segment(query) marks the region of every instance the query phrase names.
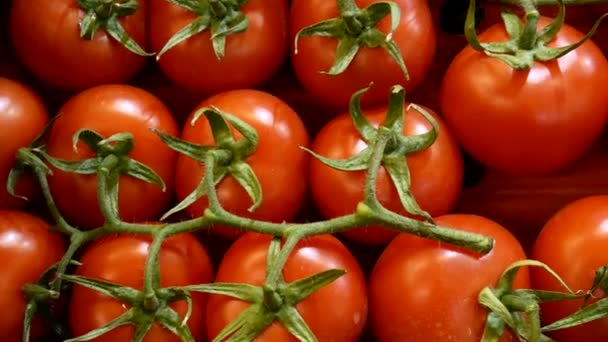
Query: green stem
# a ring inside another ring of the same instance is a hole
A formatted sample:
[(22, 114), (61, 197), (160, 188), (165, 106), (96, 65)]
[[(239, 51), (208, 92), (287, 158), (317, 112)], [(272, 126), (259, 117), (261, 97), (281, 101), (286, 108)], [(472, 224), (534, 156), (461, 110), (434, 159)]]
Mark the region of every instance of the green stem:
[(35, 174), (37, 178), (41, 188), (42, 193), (46, 203), (48, 209), (55, 222), (55, 230), (70, 236), (81, 232), (79, 230), (72, 226), (64, 219), (56, 205), (51, 193), (50, 188), (47, 177), (46, 171), (41, 169), (35, 168)]
[(340, 16), (344, 21), (347, 31), (351, 34), (356, 36), (360, 34), (363, 30), (365, 28), (359, 17), (360, 9), (356, 4), (354, 0), (338, 0), (337, 4)]
[(153, 240), (148, 249), (148, 257), (146, 261), (144, 273), (143, 296), (143, 305), (146, 310), (153, 311), (157, 309), (159, 304), (159, 300), (157, 296), (157, 290), (161, 288), (160, 275), (160, 253), (162, 244), (166, 237), (166, 235), (162, 230), (158, 230), (153, 234)]
[(384, 152), (391, 137), (391, 131), (384, 127), (380, 127), (377, 132), (376, 139), (371, 143), (370, 147), (372, 150), (372, 154), (370, 159), (368, 171), (364, 189), (364, 203), (371, 208), (380, 208), (382, 206), (377, 197), (376, 190), (377, 176), (381, 167), (384, 156)]
[(118, 211), (118, 193), (120, 173), (119, 168), (120, 158), (112, 154), (106, 157), (102, 162), (97, 172), (97, 193), (100, 210), (105, 220), (105, 226), (113, 226), (120, 225), (121, 222)]
[(291, 253), (295, 248), (297, 244), (300, 240), (300, 236), (294, 235), (286, 238), (285, 242), (276, 258), (275, 262), (268, 271), (266, 279), (266, 284), (268, 284), (272, 287), (279, 283), (282, 277), (282, 271), (285, 264), (288, 258)]
[[(69, 266), (75, 254), (80, 248), (83, 245), (100, 237), (109, 233), (103, 229), (99, 228), (91, 230), (85, 232), (77, 231), (71, 235), (71, 239), (70, 243), (66, 252), (60, 261), (57, 267), (57, 275), (66, 274), (67, 267)], [(52, 281), (51, 289), (56, 291), (60, 291), (62, 282), (61, 278), (57, 277)]]

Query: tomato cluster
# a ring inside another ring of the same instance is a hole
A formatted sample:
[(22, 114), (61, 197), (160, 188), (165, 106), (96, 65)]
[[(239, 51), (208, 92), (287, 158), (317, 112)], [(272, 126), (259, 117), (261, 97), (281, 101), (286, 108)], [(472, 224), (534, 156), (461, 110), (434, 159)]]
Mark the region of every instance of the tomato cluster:
[[(590, 40), (586, 33), (608, 7), (602, 4), (568, 7), (564, 26), (552, 31), (557, 6), (541, 8), (537, 34), (527, 48), (523, 39), (507, 40), (528, 27), (505, 14), (509, 29), (501, 22), (500, 7), (491, 1), (477, 1), (476, 35), (463, 31), (470, 1), (442, 0), (198, 0), (12, 0), (0, 4), (0, 180), (0, 242), (0, 301), (6, 309), (0, 316), (0, 337), (8, 341), (22, 341), (26, 312), (35, 312), (29, 338), (36, 341), (80, 336), (97, 341), (179, 341), (181, 335), (195, 341), (227, 340), (226, 328), (235, 340), (299, 341), (312, 334), (320, 341), (479, 341), (490, 329), (505, 330), (499, 341), (523, 340), (523, 332), (499, 325), (479, 301), (481, 290), (506, 287), (503, 272), (516, 262), (532, 258), (549, 266), (563, 279), (562, 283), (543, 267), (523, 267), (505, 289), (509, 310), (531, 314), (509, 300), (528, 290), (564, 291), (564, 282), (573, 298), (539, 304), (544, 327), (607, 297), (608, 276), (599, 276), (608, 259), (602, 248), (608, 245), (605, 127), (608, 122), (608, 98), (602, 91), (608, 80), (608, 29), (601, 25)], [(574, 327), (543, 333), (560, 341), (605, 341), (608, 336), (606, 304), (600, 318)], [(293, 248), (276, 275), (271, 269), (281, 258), (272, 235), (259, 232), (257, 221), (279, 232), (327, 221), (327, 228), (293, 243), (285, 232), (283, 245)], [(442, 227), (492, 238), (492, 249), (485, 253), (427, 238)], [(410, 223), (419, 236), (395, 229), (399, 224), (365, 224), (362, 212), (380, 207)], [(384, 147), (382, 163), (373, 180), (375, 207), (369, 207), (369, 175), (379, 137), (388, 130), (395, 131)], [(354, 213), (358, 227), (338, 229)], [(169, 226), (182, 232), (169, 236), (158, 233)], [(399, 109), (399, 120), (389, 114)]]

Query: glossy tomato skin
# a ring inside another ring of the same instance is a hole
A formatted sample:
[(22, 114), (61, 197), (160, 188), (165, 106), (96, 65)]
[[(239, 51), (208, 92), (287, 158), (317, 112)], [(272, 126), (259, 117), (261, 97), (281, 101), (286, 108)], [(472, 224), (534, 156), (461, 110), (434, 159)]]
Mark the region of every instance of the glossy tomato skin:
[[(0, 315), (0, 340), (13, 342), (21, 341), (23, 334), (23, 321), (26, 304), (26, 300), (22, 292), (22, 287), (28, 283), (36, 283), (46, 270), (61, 259), (65, 251), (65, 244), (60, 234), (48, 231), (49, 225), (43, 219), (21, 211), (0, 209), (0, 258), (5, 261), (2, 267), (0, 286), (0, 305), (5, 308)], [(43, 321), (35, 319), (32, 329), (32, 339), (41, 338), (45, 331)]]
[[(495, 286), (500, 276), (507, 267), (515, 261), (525, 259), (526, 255), (518, 242), (507, 230), (493, 221), (479, 216), (464, 214), (451, 214), (435, 218), (438, 224), (460, 230), (477, 233), (492, 237), (496, 241), (493, 250), (484, 256), (459, 248), (425, 239), (413, 235), (403, 234), (394, 239), (383, 252), (373, 270), (369, 282), (370, 304), (370, 316), (372, 320), (372, 329), (378, 341), (442, 341), (479, 342), (483, 332), (487, 311), (477, 303), (478, 294), (485, 286)], [(520, 288), (529, 288), (530, 282), (527, 269), (522, 269), (516, 278), (515, 287)], [(510, 333), (506, 333), (499, 341), (518, 341)]]
[[(80, 90), (101, 84), (125, 82), (134, 76), (144, 65), (146, 58), (132, 53), (103, 30), (98, 31), (91, 41), (80, 38), (80, 23), (86, 14), (74, 0), (57, 0), (53, 1), (39, 0), (18, 0), (13, 2), (10, 18), (10, 32), (14, 49), (20, 60), (33, 74), (49, 85), (70, 90)], [(142, 48), (146, 49), (146, 11), (147, 1), (139, 0), (139, 7), (135, 13), (119, 19), (125, 30)]]
[[(220, 61), (214, 53), (209, 29), (190, 38), (174, 47), (161, 56), (158, 62), (163, 72), (179, 86), (208, 95), (231, 89), (256, 87), (269, 79), (282, 65), (287, 55), (287, 19), (288, 5), (286, 0), (250, 0), (242, 9), (249, 22), (247, 30), (241, 33), (230, 35), (226, 38), (225, 55)], [(150, 41), (153, 51), (159, 52), (172, 36), (195, 19), (195, 14), (166, 0), (150, 0)]]
[[(309, 161), (309, 155), (299, 147), (309, 146), (309, 138), (305, 128), (297, 114), (288, 105), (278, 98), (268, 93), (256, 90), (233, 90), (217, 94), (203, 101), (191, 114), (182, 130), (181, 138), (197, 144), (215, 145), (207, 119), (202, 117), (191, 126), (192, 118), (197, 109), (212, 106), (239, 118), (254, 128), (260, 137), (256, 151), (245, 160), (250, 165), (261, 184), (263, 196), (261, 206), (252, 212), (248, 212), (252, 202), (246, 192), (232, 176), (227, 176), (216, 187), (219, 201), (226, 210), (240, 216), (275, 222), (289, 221), (295, 217), (304, 201), (307, 185), (306, 175)], [(177, 162), (175, 183), (178, 200), (182, 200), (195, 189), (204, 175), (204, 165), (184, 155), (180, 155)], [(201, 216), (209, 204), (205, 195), (187, 208), (186, 213), (191, 216)], [(237, 237), (241, 232), (223, 227), (213, 226), (211, 230), (229, 238)], [(233, 130), (234, 139), (241, 139), (240, 134)]]
[[(116, 235), (97, 240), (86, 249), (80, 260), (82, 264), (76, 271), (77, 275), (100, 279), (139, 289), (143, 287), (144, 267), (151, 242), (151, 237), (140, 235)], [(211, 262), (204, 247), (191, 234), (181, 234), (169, 238), (163, 242), (160, 254), (161, 287), (203, 284), (212, 281), (213, 273)], [(73, 335), (78, 336), (106, 324), (128, 310), (128, 304), (75, 284), (69, 305), (69, 326)], [(199, 293), (192, 293), (192, 310), (188, 325), (194, 338), (198, 341), (204, 338), (205, 331), (204, 322), (206, 295)], [(178, 337), (157, 323), (155, 323), (144, 339), (145, 342), (181, 341)], [(122, 326), (93, 340), (97, 342), (112, 341), (131, 341), (133, 336), (133, 326)], [(169, 305), (182, 317), (187, 313), (188, 305), (184, 300)]]
[[(429, 7), (426, 0), (397, 0), (401, 13), (400, 23), (393, 36), (406, 64), (410, 77), (408, 82), (398, 65), (386, 51), (380, 48), (372, 49), (363, 46), (348, 68), (341, 74), (334, 76), (326, 75), (320, 72), (329, 70), (334, 62), (338, 40), (331, 38), (315, 36), (311, 37), (302, 37), (299, 41), (296, 54), (294, 45), (291, 49), (291, 61), (295, 72), (302, 85), (325, 105), (341, 110), (347, 108), (352, 94), (373, 82), (375, 86), (363, 100), (366, 105), (378, 104), (383, 102), (391, 87), (396, 84), (402, 84), (408, 92), (424, 80), (433, 60), (436, 44), (435, 32)], [(297, 32), (303, 28), (322, 21), (338, 17), (338, 12), (336, 1), (314, 0), (294, 0), (291, 5), (289, 21), (291, 42), (293, 42)], [(386, 16), (379, 24), (377, 28), (386, 34), (390, 31), (390, 16)], [(379, 0), (357, 0), (357, 4), (361, 9)]]
[[(42, 99), (31, 89), (23, 83), (0, 77), (0, 147), (0, 192), (0, 208), (23, 208), (27, 202), (21, 199), (11, 196), (6, 189), (7, 176), (14, 165), (15, 154), (19, 148), (30, 145), (33, 141), (43, 130), (49, 119), (46, 106)], [(35, 195), (35, 184), (31, 178), (25, 176), (17, 184), (16, 193), (31, 200)]]
[[(587, 197), (574, 201), (558, 211), (544, 226), (535, 243), (531, 254), (532, 258), (545, 263), (558, 273), (574, 292), (588, 291), (593, 283), (596, 270), (608, 264), (608, 257), (605, 252), (605, 248), (608, 241), (608, 232), (605, 227), (608, 216), (608, 196), (600, 195)], [(580, 326), (556, 331), (549, 334), (555, 339), (561, 342), (585, 341), (592, 342), (606, 341), (608, 337), (608, 318), (603, 318)], [(581, 305), (583, 301), (562, 301), (542, 304), (541, 309), (543, 325), (547, 325), (576, 311)], [(565, 291), (552, 277), (540, 269), (534, 268), (530, 270), (534, 288), (545, 290)], [(600, 288), (593, 294), (597, 300), (607, 296)]]
[[(367, 316), (367, 300), (365, 279), (361, 270), (355, 259), (342, 243), (331, 235), (321, 235), (303, 240), (299, 243), (288, 259), (283, 270), (284, 279), (288, 283), (331, 269), (344, 269), (347, 273), (295, 306), (320, 342), (332, 341), (336, 342), (357, 341), (366, 322)], [(261, 285), (265, 282), (267, 254), (271, 236), (254, 233), (247, 233), (240, 238), (229, 248), (220, 264), (214, 282), (234, 282)], [(237, 317), (239, 313), (248, 307), (248, 303), (222, 295), (210, 295), (207, 305), (207, 315), (208, 339), (212, 340), (225, 326)], [(298, 341), (295, 337), (291, 336), (280, 323), (276, 322), (255, 339), (259, 342), (280, 341)]]
[[(447, 123), (464, 149), (488, 167), (519, 175), (540, 175), (553, 172), (568, 165), (583, 155), (597, 139), (604, 128), (608, 115), (608, 99), (601, 90), (608, 81), (608, 62), (596, 45), (590, 41), (555, 61), (543, 63), (538, 62), (528, 71), (516, 71), (500, 60), (466, 46), (453, 60), (444, 77), (441, 90), (441, 109)], [(583, 38), (583, 34), (565, 24), (550, 45), (555, 47), (574, 43)], [(503, 24), (496, 24), (479, 35), (481, 41), (505, 41), (506, 35)], [(542, 16), (539, 27), (548, 24), (548, 19)]]
[[(80, 160), (92, 157), (92, 152), (83, 142), (79, 141), (77, 152), (72, 147), (72, 136), (81, 129), (89, 129), (97, 132), (105, 137), (121, 132), (133, 133), (135, 145), (129, 156), (153, 169), (165, 182), (167, 189), (164, 193), (161, 187), (125, 175), (121, 176), (119, 183), (119, 212), (123, 220), (132, 222), (156, 219), (165, 211), (172, 196), (174, 169), (177, 153), (167, 147), (150, 128), (155, 128), (168, 134), (177, 135), (179, 131), (177, 124), (169, 111), (163, 103), (151, 94), (138, 88), (126, 85), (103, 85), (88, 89), (71, 98), (59, 111), (59, 118), (55, 121), (48, 138), (48, 154), (56, 158), (68, 160)], [(69, 222), (87, 228), (103, 225), (103, 218), (98, 207), (97, 194), (97, 177), (93, 175), (80, 175), (54, 170), (54, 174), (49, 178), (50, 189), (58, 207)]]
[[(420, 207), (434, 216), (445, 214), (454, 206), (461, 191), (463, 171), (463, 163), (461, 153), (454, 139), (445, 125), (432, 110), (425, 108), (439, 123), (439, 135), (436, 141), (426, 150), (411, 154), (405, 157), (410, 171), (411, 179), (411, 190)], [(364, 199), (364, 185), (367, 175), (366, 171), (340, 171), (327, 166), (313, 157), (310, 163), (309, 179), (312, 196), (323, 217), (331, 218), (353, 213), (358, 203)], [(367, 146), (353, 125), (349, 115), (343, 114), (329, 121), (314, 139), (311, 149), (322, 156), (334, 159), (343, 159), (350, 158)], [(406, 214), (389, 174), (381, 167), (376, 184), (377, 197), (384, 206), (391, 210)], [(395, 231), (377, 227), (348, 230), (343, 233), (346, 237), (368, 244), (384, 244), (399, 234)], [(431, 130), (432, 126), (415, 108), (405, 109), (403, 136), (423, 134)], [(379, 107), (365, 111), (366, 118), (375, 126), (382, 124), (386, 115), (387, 107)]]

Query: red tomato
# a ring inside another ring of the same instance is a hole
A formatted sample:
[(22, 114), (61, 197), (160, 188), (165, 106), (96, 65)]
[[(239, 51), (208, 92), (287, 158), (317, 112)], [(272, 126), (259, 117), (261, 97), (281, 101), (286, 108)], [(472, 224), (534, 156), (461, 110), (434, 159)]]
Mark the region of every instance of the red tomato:
[[(0, 146), (3, 146), (0, 150), (0, 208), (16, 208), (23, 207), (27, 202), (10, 195), (6, 189), (7, 176), (14, 165), (15, 154), (19, 148), (27, 146), (42, 132), (49, 119), (45, 104), (33, 90), (21, 83), (4, 78), (0, 78)], [(18, 195), (31, 199), (35, 194), (35, 188), (31, 178), (24, 178), (19, 181), (16, 191)]]
[[(101, 84), (124, 82), (132, 77), (144, 65), (146, 58), (132, 53), (103, 30), (98, 31), (91, 41), (80, 38), (80, 23), (86, 14), (75, 0), (17, 0), (13, 2), (10, 17), (10, 31), (14, 48), (21, 62), (39, 78), (50, 85), (71, 90), (80, 90)], [(121, 18), (120, 22), (127, 33), (145, 49), (145, 31), (146, 1), (139, 1), (139, 9), (134, 14)]]
[[(226, 36), (225, 56), (219, 61), (214, 52), (209, 29), (175, 46), (160, 57), (159, 64), (164, 73), (177, 84), (185, 88), (210, 95), (224, 90), (255, 87), (269, 79), (282, 66), (287, 54), (287, 16), (288, 6), (286, 0), (249, 0), (242, 9), (242, 13), (246, 15), (249, 24), (246, 31)], [(184, 8), (164, 0), (150, 0), (150, 42), (153, 50), (158, 53), (174, 34), (192, 22), (198, 16)]]
[[(226, 210), (240, 216), (275, 222), (290, 221), (298, 212), (305, 198), (307, 181), (306, 177), (309, 155), (299, 147), (308, 147), (309, 137), (298, 115), (283, 101), (265, 92), (254, 90), (234, 90), (221, 93), (205, 100), (194, 110), (183, 129), (181, 138), (197, 144), (214, 145), (213, 137), (207, 120), (202, 116), (194, 125), (190, 125), (193, 115), (198, 109), (212, 106), (241, 119), (253, 127), (259, 135), (259, 143), (255, 152), (246, 159), (260, 182), (264, 198), (258, 209), (253, 212), (248, 211), (252, 204), (250, 197), (238, 182), (229, 175), (221, 181), (216, 188), (220, 202)], [(180, 155), (177, 162), (175, 183), (178, 200), (182, 200), (195, 189), (204, 175), (204, 165), (184, 155)], [(187, 214), (193, 216), (201, 216), (209, 204), (205, 195), (186, 209)], [(221, 227), (211, 227), (212, 230), (224, 236), (234, 238), (242, 233)], [(236, 139), (240, 139), (241, 135), (233, 129)]]
[[(559, 274), (573, 291), (588, 291), (592, 285), (597, 269), (608, 264), (608, 256), (605, 252), (605, 248), (608, 241), (608, 231), (605, 226), (608, 219), (608, 196), (600, 195), (586, 197), (573, 202), (561, 209), (545, 224), (534, 245), (531, 257), (545, 263)], [(608, 337), (608, 318), (604, 318), (577, 327), (554, 331), (551, 336), (561, 342), (569, 342), (580, 341), (593, 342), (606, 341)], [(561, 301), (552, 303), (546, 303), (541, 305), (541, 318), (545, 326), (576, 311), (581, 305), (583, 301)], [(540, 269), (532, 268), (531, 273), (533, 286), (538, 289), (564, 291), (556, 280)], [(594, 293), (595, 300), (606, 297), (606, 293), (600, 289)]]
[[(331, 341), (338, 342), (357, 341), (365, 325), (367, 316), (367, 300), (365, 279), (355, 259), (342, 243), (331, 235), (320, 235), (301, 241), (288, 259), (283, 270), (284, 281), (288, 283), (311, 276), (317, 273), (333, 269), (344, 269), (347, 273), (296, 305), (297, 309), (320, 342)], [(270, 236), (253, 233), (249, 233), (244, 235), (233, 244), (224, 256), (216, 276), (215, 282), (233, 282), (257, 285), (262, 285), (266, 278), (266, 265)], [(248, 307), (249, 303), (222, 295), (210, 295), (207, 305), (207, 317), (208, 337), (211, 341), (222, 329)], [(275, 322), (255, 340), (260, 342), (277, 341), (298, 341), (280, 323)]]
[[(534, 175), (551, 173), (568, 165), (583, 155), (599, 137), (608, 118), (608, 99), (601, 90), (608, 81), (608, 62), (596, 45), (590, 41), (553, 62), (536, 62), (529, 71), (515, 71), (503, 61), (467, 47), (456, 56), (445, 75), (441, 90), (441, 106), (446, 122), (465, 150), (485, 165), (508, 173)], [(574, 43), (583, 38), (583, 34), (565, 24), (560, 32), (549, 45), (555, 47)], [(478, 36), (481, 41), (503, 41), (507, 38), (503, 24), (496, 24)], [(550, 20), (543, 16), (538, 27), (544, 27)]]
[[(434, 27), (427, 0), (395, 0), (401, 10), (400, 22), (392, 38), (399, 48), (411, 78), (407, 81), (398, 65), (390, 55), (382, 48), (369, 48), (362, 46), (356, 57), (344, 72), (335, 76), (324, 75), (320, 72), (328, 71), (334, 62), (337, 48), (338, 39), (318, 36), (300, 38), (298, 45), (298, 54), (295, 54), (295, 48), (291, 48), (291, 62), (299, 80), (308, 91), (327, 105), (341, 110), (347, 108), (352, 94), (374, 82), (375, 86), (362, 101), (369, 105), (381, 103), (393, 85), (401, 84), (409, 91), (415, 88), (425, 78), (433, 59), (436, 44)], [(336, 1), (316, 0), (293, 0), (289, 19), (290, 35), (292, 42), (299, 30), (310, 25), (339, 16)], [(390, 14), (378, 24), (377, 28), (385, 34), (390, 31)], [(357, 5), (361, 8), (380, 1), (376, 0), (357, 0)]]
[[(48, 231), (49, 225), (41, 219), (25, 212), (10, 210), (0, 210), (0, 258), (5, 261), (2, 267), (0, 285), (0, 305), (11, 310), (3, 310), (0, 316), (0, 338), (4, 341), (21, 341), (23, 334), (23, 321), (26, 304), (26, 300), (22, 292), (22, 287), (28, 283), (36, 283), (46, 270), (61, 259), (65, 251), (65, 244), (60, 234)], [(31, 338), (40, 338), (44, 332), (42, 321), (35, 319)]]
[[(161, 101), (146, 91), (127, 85), (102, 85), (84, 91), (70, 99), (59, 111), (60, 116), (55, 122), (50, 132), (48, 143), (48, 154), (56, 158), (70, 160), (79, 160), (92, 157), (92, 151), (82, 142), (78, 142), (78, 152), (72, 148), (72, 137), (78, 131), (85, 128), (93, 130), (105, 137), (121, 132), (131, 132), (134, 136), (135, 146), (129, 155), (133, 159), (147, 165), (161, 177), (167, 186), (167, 190), (163, 192), (162, 187), (127, 176), (122, 176), (119, 183), (119, 211), (123, 220), (130, 221), (140, 221), (156, 219), (166, 208), (172, 196), (174, 169), (177, 153), (167, 147), (155, 133), (149, 129), (154, 128), (173, 135), (178, 135), (178, 127), (172, 115)], [(97, 194), (97, 177), (93, 175), (81, 175), (54, 170), (54, 174), (49, 177), (50, 188), (57, 205), (68, 221), (81, 227), (96, 227), (103, 224), (103, 218), (98, 207)]]
[[(372, 327), (378, 341), (442, 341), (477, 342), (481, 339), (487, 314), (486, 310), (478, 304), (478, 294), (485, 286), (495, 286), (503, 271), (512, 263), (526, 258), (524, 251), (515, 238), (505, 228), (490, 220), (479, 216), (462, 214), (455, 214), (438, 217), (435, 221), (441, 225), (492, 237), (495, 241), (494, 249), (484, 256), (447, 244), (436, 242), (408, 234), (402, 234), (391, 242), (380, 257), (374, 268), (369, 282), (370, 304), (370, 316), (372, 320)], [(515, 288), (529, 288), (529, 276), (526, 269), (522, 269), (516, 278)], [(506, 333), (499, 341), (517, 341), (510, 333)]]
[[(151, 242), (151, 237), (140, 235), (117, 235), (97, 240), (86, 249), (80, 260), (81, 264), (75, 274), (108, 281), (140, 290), (143, 286), (144, 268)], [(213, 278), (211, 262), (204, 247), (191, 234), (181, 234), (169, 238), (163, 242), (160, 254), (161, 287), (202, 284), (210, 282)], [(79, 285), (75, 285), (69, 302), (69, 324), (72, 334), (79, 336), (106, 324), (128, 310), (130, 305)], [(192, 309), (188, 325), (195, 340), (201, 340), (205, 333), (204, 323), (206, 295), (202, 293), (192, 293)], [(156, 322), (144, 338), (145, 342), (180, 341), (180, 338)], [(122, 326), (93, 340), (98, 342), (109, 341), (131, 341), (133, 336), (133, 326)], [(169, 304), (182, 318), (189, 308), (185, 300)]]
[[(445, 214), (450, 210), (457, 200), (461, 190), (463, 171), (463, 164), (461, 154), (455, 140), (436, 114), (426, 108), (439, 123), (439, 134), (435, 143), (425, 150), (406, 156), (411, 176), (411, 190), (420, 207), (433, 216)], [(364, 185), (367, 175), (367, 171), (341, 171), (332, 168), (312, 157), (309, 174), (311, 190), (314, 201), (324, 217), (331, 218), (349, 214), (355, 211), (357, 204), (364, 199)], [(313, 141), (312, 148), (318, 155), (333, 159), (346, 159), (355, 155), (367, 146), (365, 142), (353, 125), (349, 115), (342, 114), (331, 121), (322, 129)], [(376, 190), (378, 198), (382, 204), (391, 210), (406, 214), (393, 183), (383, 166), (377, 177)], [(347, 230), (343, 235), (358, 241), (371, 244), (385, 244), (397, 235), (396, 231), (375, 227)], [(423, 134), (431, 130), (432, 126), (419, 112), (412, 108), (404, 112), (404, 136)], [(365, 112), (368, 121), (376, 126), (382, 124), (386, 115), (387, 107), (379, 107)]]

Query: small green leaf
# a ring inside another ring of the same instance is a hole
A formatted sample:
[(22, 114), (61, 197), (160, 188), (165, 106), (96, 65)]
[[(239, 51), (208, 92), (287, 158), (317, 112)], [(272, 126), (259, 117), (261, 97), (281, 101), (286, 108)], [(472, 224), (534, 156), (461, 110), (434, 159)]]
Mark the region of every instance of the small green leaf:
[(476, 5), (475, 0), (469, 0), (469, 5), (465, 21), (465, 26), (464, 33), (467, 40), (470, 46), (474, 49), (478, 51), (484, 51), (484, 48), (479, 40), (476, 30), (476, 23), (475, 19), (476, 9)]
[(193, 13), (199, 14), (200, 15), (206, 12), (207, 11), (209, 6), (207, 1), (193, 0), (165, 0), (173, 4), (183, 8)]
[[(161, 217), (161, 220), (164, 220), (169, 217), (176, 213), (181, 211), (188, 207), (194, 203), (199, 199), (207, 194), (205, 176), (193, 191), (180, 202)], [(217, 185), (224, 178), (227, 173), (227, 168), (215, 168), (221, 171), (215, 175), (214, 185)]]
[(561, 29), (564, 23), (565, 17), (565, 6), (562, 0), (557, 0), (559, 7), (559, 11), (557, 16), (546, 26), (540, 30), (537, 35), (536, 41), (540, 44), (544, 45), (549, 43), (558, 33)]
[(278, 312), (278, 319), (287, 330), (295, 337), (300, 341), (305, 342), (316, 342), (317, 338), (316, 337), (296, 308), (292, 306), (287, 306)]
[(361, 108), (361, 99), (365, 93), (367, 93), (371, 89), (372, 85), (371, 83), (370, 85), (355, 92), (351, 97), (349, 104), (349, 112), (352, 121), (355, 128), (358, 132), (363, 138), (363, 140), (369, 144), (377, 135), (376, 129), (368, 120), (365, 116)]
[(302, 301), (322, 288), (332, 283), (347, 273), (345, 270), (335, 269), (331, 269), (313, 275), (306, 278), (295, 281), (287, 285), (283, 294), (290, 305), (294, 305)]
[(245, 190), (252, 201), (252, 205), (248, 209), (249, 212), (253, 212), (258, 209), (262, 202), (263, 198), (261, 185), (255, 173), (249, 164), (242, 161), (234, 161), (229, 168), (229, 172), (234, 178)]
[(172, 136), (161, 131), (154, 129), (153, 130), (167, 146), (173, 150), (186, 156), (194, 160), (202, 162), (205, 158), (206, 153), (211, 149), (211, 147), (192, 143)]
[(89, 277), (72, 275), (62, 274), (58, 277), (68, 282), (76, 284), (101, 293), (107, 296), (115, 298), (121, 301), (131, 303), (136, 302), (139, 295), (139, 291), (135, 289), (122, 285), (99, 279)]
[(172, 48), (192, 37), (202, 32), (208, 28), (211, 22), (211, 16), (207, 13), (196, 18), (189, 24), (184, 27), (171, 37), (156, 56), (156, 59), (159, 60), (163, 54)]
[(399, 195), (400, 200), (403, 207), (410, 214), (423, 217), (427, 222), (433, 222), (431, 215), (427, 212), (421, 209), (411, 192), (411, 179), (408, 165), (407, 164), (406, 157), (402, 156), (385, 156), (383, 160), (383, 164), (389, 175)]
[(162, 308), (157, 312), (155, 317), (158, 322), (164, 327), (170, 331), (177, 336), (179, 336), (182, 341), (195, 341), (188, 326), (183, 324), (183, 318), (176, 313), (171, 307), (167, 306), (167, 307)]
[(99, 147), (99, 143), (103, 140), (103, 137), (98, 133), (94, 131), (87, 129), (81, 129), (76, 132), (72, 137), (72, 148), (74, 152), (78, 153), (78, 142), (81, 141), (87, 145), (91, 151), (97, 151)]
[(6, 188), (7, 193), (14, 197), (27, 201), (30, 200), (26, 197), (16, 193), (16, 187), (19, 180), (26, 172), (29, 168), (24, 164), (18, 163), (14, 167), (10, 169), (7, 179)]
[(354, 156), (347, 159), (338, 160), (324, 157), (306, 148), (300, 147), (309, 153), (315, 158), (324, 164), (334, 169), (344, 171), (360, 171), (367, 170), (371, 159), (372, 151), (368, 146), (358, 154)]
[(369, 26), (375, 26), (390, 13), (391, 17), (391, 24), (389, 34), (389, 39), (396, 30), (399, 24), (401, 17), (401, 10), (399, 6), (396, 2), (390, 1), (382, 1), (373, 3), (367, 6), (364, 11), (369, 21)]
[(219, 109), (215, 107), (204, 107), (196, 111), (191, 122), (191, 125), (195, 125), (195, 123), (199, 120), (201, 116), (205, 116), (210, 124), (213, 136), (217, 146), (221, 147), (232, 144), (234, 141), (230, 128), (227, 123), (225, 119), (225, 113)]
[(232, 320), (213, 340), (213, 342), (221, 342), (229, 338), (227, 341), (239, 341), (248, 342), (253, 340), (257, 336), (269, 325), (274, 321), (274, 315), (271, 314), (264, 310), (261, 304), (253, 304), (239, 314), (236, 319)]
[(543, 327), (541, 331), (551, 331), (568, 328), (584, 324), (596, 320), (608, 317), (608, 297), (606, 297), (578, 310), (574, 313), (551, 324)]
[(247, 17), (242, 12), (236, 12), (233, 18), (227, 18), (218, 22), (212, 21), (211, 28), (211, 38), (214, 51), (217, 59), (219, 60), (223, 59), (225, 52), (225, 48), (227, 36), (238, 33), (245, 32), (249, 24)]
[(94, 11), (88, 11), (83, 18), (80, 23), (80, 37), (86, 40), (92, 40), (97, 32), (100, 30), (103, 25), (103, 23), (98, 17), (97, 13)]
[(329, 71), (326, 72), (322, 71), (320, 72), (329, 75), (337, 75), (345, 71), (354, 59), (358, 52), (360, 48), (360, 44), (357, 39), (349, 36), (345, 36), (340, 38), (338, 42), (334, 62)]
[[(499, 319), (504, 322), (509, 326), (515, 326), (512, 316), (511, 312), (509, 310), (496, 295), (492, 289), (486, 287), (479, 293), (478, 300), (479, 304), (487, 308), (489, 312), (493, 312), (496, 316), (494, 319)], [(492, 323), (491, 319), (489, 322)]]
[(134, 137), (133, 133), (127, 132), (123, 132), (114, 134), (109, 137), (102, 140), (98, 142), (98, 146), (97, 153), (103, 156), (109, 154), (113, 154), (119, 156), (125, 156), (129, 154), (135, 146)]
[(522, 33), (524, 28), (522, 23), (517, 15), (509, 10), (503, 9), (501, 12), (501, 16), (505, 26), (505, 29), (510, 37), (519, 37)]
[(293, 53), (298, 54), (299, 39), (303, 37), (319, 36), (324, 37), (329, 37), (333, 38), (337, 37), (344, 36), (346, 31), (344, 23), (342, 20), (334, 18), (317, 23), (303, 28), (295, 34), (294, 45), (295, 49)]
[(139, 321), (138, 320), (138, 324), (135, 325), (135, 330), (133, 335), (132, 342), (142, 342), (147, 334), (153, 326), (154, 322), (153, 320), (146, 320), (145, 322)]
[(201, 292), (213, 294), (217, 294), (239, 299), (251, 303), (261, 302), (263, 298), (263, 290), (258, 286), (241, 283), (229, 283), (215, 282), (217, 283), (195, 285), (179, 287), (179, 289), (191, 292)]
[(410, 76), (406, 66), (405, 62), (397, 44), (392, 40), (385, 40), (381, 42), (381, 46), (395, 61), (398, 65), (406, 80), (410, 80)]
[(137, 55), (144, 56), (150, 56), (154, 53), (149, 53), (144, 50), (125, 30), (119, 20), (117, 16), (112, 16), (107, 20), (105, 28), (107, 33), (113, 38), (130, 51)]
[(166, 191), (166, 185), (162, 178), (153, 170), (151, 168), (140, 162), (130, 158), (125, 158), (126, 164), (124, 171), (125, 174), (137, 179), (144, 181), (148, 183), (156, 185), (161, 187), (163, 192)]
[(56, 168), (65, 172), (68, 172), (86, 175), (96, 174), (97, 171), (100, 165), (100, 161), (98, 159), (94, 158), (76, 161), (69, 161), (57, 159), (45, 153), (42, 153), (43, 158)]
[(130, 309), (105, 325), (99, 328), (92, 330), (87, 333), (77, 337), (66, 340), (63, 342), (80, 342), (89, 341), (99, 337), (121, 326), (125, 325), (130, 324), (133, 319), (133, 309)]
[(236, 116), (221, 111), (219, 112), (223, 117), (228, 122), (244, 137), (235, 143), (234, 153), (240, 153), (234, 157), (244, 159), (254, 153), (259, 143), (259, 136), (256, 130), (250, 125)]

